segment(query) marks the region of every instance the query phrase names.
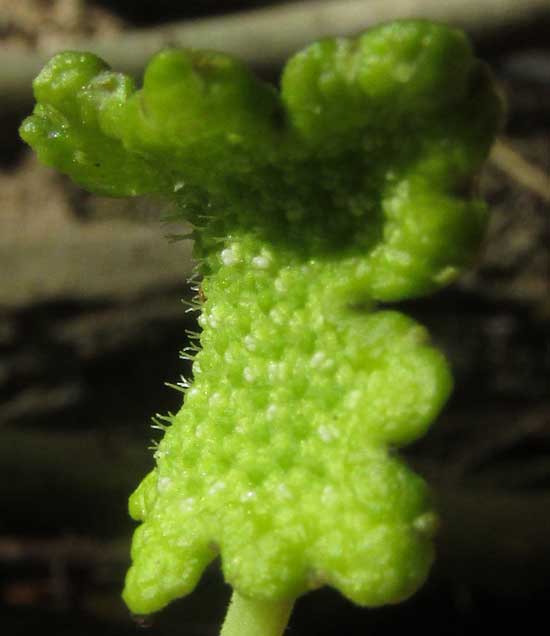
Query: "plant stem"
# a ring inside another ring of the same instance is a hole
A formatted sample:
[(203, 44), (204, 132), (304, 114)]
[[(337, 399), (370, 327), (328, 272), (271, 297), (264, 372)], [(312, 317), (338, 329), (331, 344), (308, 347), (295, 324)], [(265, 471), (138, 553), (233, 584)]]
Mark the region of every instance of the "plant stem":
[(293, 606), (294, 600), (275, 602), (252, 600), (243, 597), (234, 590), (223, 627), (220, 636), (281, 636), (285, 630)]

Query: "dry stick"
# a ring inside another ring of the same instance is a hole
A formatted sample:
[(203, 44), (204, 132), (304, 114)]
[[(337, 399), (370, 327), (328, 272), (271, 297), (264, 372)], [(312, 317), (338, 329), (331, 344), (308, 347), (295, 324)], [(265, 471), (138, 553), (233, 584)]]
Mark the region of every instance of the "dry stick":
[(74, 536), (51, 539), (34, 539), (9, 536), (0, 536), (0, 564), (15, 563), (49, 564), (54, 561), (61, 561), (73, 566), (96, 566), (102, 564), (126, 564), (128, 560), (128, 547), (125, 541), (105, 541), (84, 537)]
[(500, 138), (494, 145), (491, 154), (491, 159), (498, 168), (521, 185), (532, 191), (539, 196), (546, 202), (550, 202), (550, 175), (546, 174), (542, 169), (526, 160), (522, 155), (511, 147), (508, 142)]
[(464, 29), (473, 35), (495, 33), (550, 14), (550, 0), (393, 0), (310, 0), (228, 15), (184, 22), (148, 29), (130, 31), (107, 38), (72, 38), (52, 46), (44, 46), (31, 53), (5, 47), (0, 53), (0, 83), (1, 107), (14, 107), (29, 103), (31, 82), (47, 60), (59, 50), (70, 49), (91, 51), (106, 59), (117, 70), (138, 75), (151, 55), (160, 49), (169, 46), (177, 46), (216, 49), (235, 55), (256, 68), (280, 66), (288, 56), (308, 42), (330, 35), (349, 35), (357, 33), (377, 23), (406, 17), (425, 18), (445, 22)]

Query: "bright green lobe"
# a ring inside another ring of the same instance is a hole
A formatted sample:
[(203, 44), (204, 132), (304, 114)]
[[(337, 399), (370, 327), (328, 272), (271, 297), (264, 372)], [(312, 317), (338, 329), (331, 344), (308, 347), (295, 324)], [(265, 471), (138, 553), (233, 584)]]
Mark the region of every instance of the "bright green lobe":
[(142, 523), (136, 531), (124, 597), (132, 612), (145, 615), (192, 591), (207, 564), (220, 554), (225, 578), (243, 598), (276, 605), (326, 583), (361, 605), (394, 603), (410, 595), (423, 582), (432, 560), (431, 538), (436, 522), (427, 486), (392, 451), (422, 436), (451, 392), (451, 378), (444, 357), (429, 344), (425, 329), (395, 310), (377, 308), (377, 301), (393, 301), (428, 293), (452, 281), (475, 254), (486, 222), (485, 206), (472, 195), (472, 178), (485, 159), (499, 122), (500, 106), (485, 66), (474, 58), (463, 33), (436, 24), (406, 21), (377, 27), (356, 40), (328, 40), (314, 44), (292, 58), (284, 71), (280, 96), (231, 58), (211, 52), (165, 51), (152, 60), (139, 92), (127, 77), (111, 72), (92, 55), (68, 53), (55, 57), (35, 82), (38, 106), (20, 130), (42, 159), (93, 190), (118, 196), (160, 191), (173, 198), (181, 214), (195, 225), (196, 252), (203, 277), (202, 333), (184, 406), (172, 419), (155, 455), (157, 466), (130, 499), (130, 512)]
[[(242, 595), (277, 601), (329, 582), (359, 604), (376, 605), (408, 596), (425, 576), (432, 557), (430, 535), (422, 524), (431, 509), (425, 483), (396, 459), (388, 456), (387, 445), (404, 445), (422, 434), (448, 395), (451, 381), (442, 355), (426, 344), (427, 333), (410, 319), (395, 311), (366, 312), (350, 308), (341, 300), (334, 300), (334, 264), (300, 259), (292, 254), (274, 250), (246, 233), (230, 239), (221, 253), (209, 259), (213, 272), (202, 285), (206, 299), (200, 319), (202, 348), (194, 360), (194, 382), (156, 453), (158, 468), (130, 503), (133, 516), (145, 520), (135, 537), (135, 560), (127, 578), (126, 599), (141, 612), (149, 612), (192, 589), (206, 564), (221, 552), (225, 577)], [(144, 589), (156, 591), (150, 605), (143, 596)]]

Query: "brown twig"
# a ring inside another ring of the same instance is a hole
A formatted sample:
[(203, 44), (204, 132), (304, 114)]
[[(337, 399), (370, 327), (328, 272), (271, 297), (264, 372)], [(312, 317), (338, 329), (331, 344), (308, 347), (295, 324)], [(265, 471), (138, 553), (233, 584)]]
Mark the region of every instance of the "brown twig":
[(490, 158), (495, 165), (519, 184), (530, 190), (540, 197), (546, 202), (550, 202), (550, 175), (546, 174), (542, 169), (528, 161), (505, 140), (501, 138), (497, 140), (493, 147)]
[(129, 31), (110, 38), (88, 38), (68, 39), (54, 48), (43, 46), (33, 53), (7, 48), (0, 52), (0, 90), (4, 106), (20, 106), (31, 101), (30, 83), (44, 64), (54, 53), (67, 48), (96, 52), (118, 70), (138, 75), (148, 59), (161, 48), (175, 46), (217, 49), (237, 56), (254, 67), (279, 67), (288, 56), (308, 42), (329, 35), (348, 35), (357, 33), (377, 23), (406, 17), (425, 18), (440, 21), (463, 28), (473, 35), (494, 34), (550, 14), (550, 0), (414, 0), (308, 0), (222, 16), (171, 24), (154, 28)]
[(74, 566), (93, 566), (104, 563), (126, 563), (128, 559), (128, 546), (120, 542), (105, 542), (83, 537), (69, 536), (64, 538), (46, 539), (36, 539), (12, 537), (0, 537), (0, 563), (29, 563), (49, 565), (54, 562), (62, 562)]

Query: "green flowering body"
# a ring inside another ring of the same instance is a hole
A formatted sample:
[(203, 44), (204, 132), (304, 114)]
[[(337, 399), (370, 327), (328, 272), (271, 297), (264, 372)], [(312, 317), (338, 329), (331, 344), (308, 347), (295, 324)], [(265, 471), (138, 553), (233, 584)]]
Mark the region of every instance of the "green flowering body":
[(56, 57), (35, 81), (38, 104), (21, 132), (45, 162), (57, 166), (89, 189), (118, 196), (154, 192), (166, 193), (193, 226), (202, 285), (200, 348), (194, 357), (194, 379), (156, 451), (157, 466), (130, 498), (130, 513), (142, 523), (136, 531), (124, 598), (134, 613), (150, 613), (192, 590), (207, 564), (220, 554), (225, 578), (242, 596), (268, 602), (293, 598), (309, 589), (329, 583), (358, 604), (377, 605), (405, 599), (423, 582), (432, 560), (431, 538), (436, 522), (427, 485), (392, 452), (422, 435), (444, 404), (452, 384), (445, 358), (429, 344), (425, 330), (408, 317), (377, 304), (426, 294), (453, 280), (476, 252), (487, 219), (484, 205), (472, 193), (472, 178), (484, 161), (498, 125), (500, 106), (488, 74), (461, 32), (428, 22), (404, 21), (375, 28), (356, 40), (336, 39), (313, 44), (290, 60), (283, 74), (281, 94), (258, 81), (240, 63), (218, 53), (174, 50), (158, 54), (147, 69), (142, 90), (90, 54), (66, 53)]

